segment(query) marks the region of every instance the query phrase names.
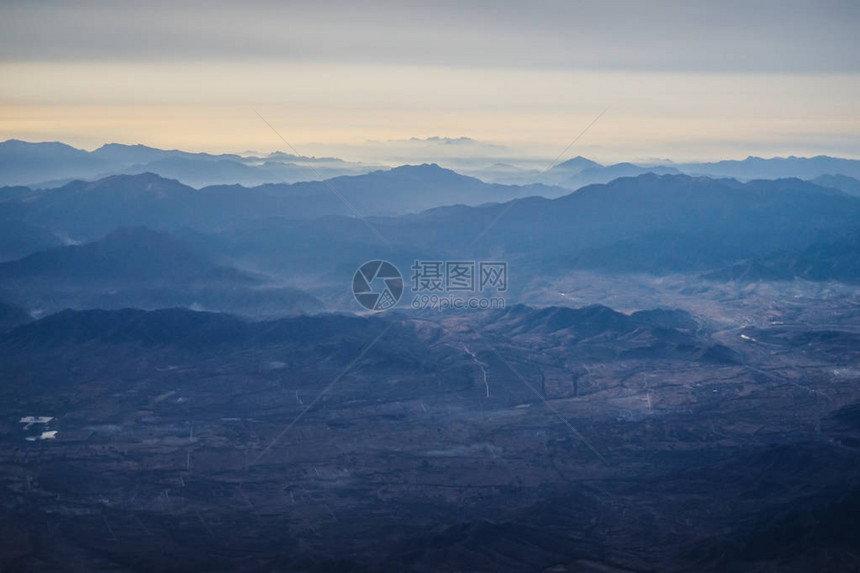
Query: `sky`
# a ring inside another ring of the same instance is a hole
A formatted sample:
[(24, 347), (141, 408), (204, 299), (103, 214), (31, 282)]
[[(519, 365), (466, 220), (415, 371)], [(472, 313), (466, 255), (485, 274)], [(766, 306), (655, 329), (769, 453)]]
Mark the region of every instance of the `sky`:
[(110, 141), (198, 151), (229, 152), (286, 150), (283, 141), (258, 116), (262, 116), (300, 153), (379, 162), (395, 159), (412, 138), (468, 137), (478, 141), (471, 150), (492, 157), (554, 158), (591, 124), (568, 151), (603, 161), (671, 159), (677, 161), (784, 155), (860, 155), (860, 1), (663, 1), (331, 2), (128, 2), (44, 0), (0, 3), (0, 140), (59, 141), (90, 149)]

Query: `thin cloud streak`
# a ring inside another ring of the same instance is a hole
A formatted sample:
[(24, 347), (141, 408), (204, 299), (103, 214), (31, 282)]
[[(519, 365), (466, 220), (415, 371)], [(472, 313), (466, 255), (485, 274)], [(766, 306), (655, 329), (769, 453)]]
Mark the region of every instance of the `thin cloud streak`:
[(856, 31), (860, 26), (860, 4), (842, 1), (767, 1), (749, 2), (660, 1), (496, 2), (371, 2), (281, 3), (259, 0), (240, 3), (214, 2), (201, 9), (198, 3), (157, 0), (145, 3), (62, 2), (0, 3), (0, 57), (6, 61), (139, 61), (274, 61), (529, 69), (761, 72), (859, 72), (860, 62)]

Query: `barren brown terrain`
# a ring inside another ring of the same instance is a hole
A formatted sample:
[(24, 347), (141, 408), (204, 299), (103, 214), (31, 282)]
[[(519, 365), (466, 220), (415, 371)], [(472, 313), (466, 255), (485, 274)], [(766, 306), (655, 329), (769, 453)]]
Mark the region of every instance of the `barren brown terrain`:
[[(860, 331), (851, 306), (823, 298), (820, 324), (805, 322), (815, 309), (792, 315), (790, 302), (776, 302), (749, 325), (685, 311), (617, 312), (607, 307), (515, 307), (478, 313), (400, 313), (371, 318), (332, 315), (253, 323), (224, 316), (178, 310), (65, 312), (3, 334), (0, 453), (1, 569), (11, 571), (87, 570), (548, 571), (847, 571), (860, 566), (856, 552), (860, 439)], [(24, 416), (52, 416), (48, 424), (22, 424)]]

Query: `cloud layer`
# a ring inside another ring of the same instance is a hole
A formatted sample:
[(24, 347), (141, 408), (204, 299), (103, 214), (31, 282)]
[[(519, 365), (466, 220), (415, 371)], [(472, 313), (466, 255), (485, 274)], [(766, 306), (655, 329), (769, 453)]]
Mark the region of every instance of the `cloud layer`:
[(5, 61), (155, 61), (276, 59), (280, 61), (449, 66), (698, 71), (811, 72), (860, 71), (856, 29), (860, 29), (860, 3), (834, 0), (814, 1), (779, 0), (706, 2), (696, 1), (612, 1), (388, 2), (284, 2), (262, 1), (195, 3), (157, 0), (148, 2), (52, 1), (4, 4), (0, 28), (0, 53)]
[(605, 107), (610, 110), (573, 150), (607, 160), (649, 157), (708, 159), (726, 156), (827, 153), (857, 156), (860, 142), (860, 3), (852, 1), (602, 2), (268, 2), (63, 2), (0, 2), (0, 139), (63, 140), (87, 148), (111, 141), (218, 151), (271, 150), (283, 144), (254, 114), (257, 108), (293, 143), (323, 153), (355, 149), (366, 141), (432, 136), (469, 136), (532, 155), (555, 155)]

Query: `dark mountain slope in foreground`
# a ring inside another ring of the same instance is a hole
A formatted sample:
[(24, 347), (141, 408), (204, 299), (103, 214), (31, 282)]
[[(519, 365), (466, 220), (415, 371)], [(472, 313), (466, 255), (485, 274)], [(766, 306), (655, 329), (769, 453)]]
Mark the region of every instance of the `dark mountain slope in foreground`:
[[(181, 310), (63, 312), (0, 335), (0, 568), (5, 570), (240, 571), (692, 571), (845, 571), (860, 566), (854, 547), (859, 443), (857, 370), (860, 346), (843, 343), (858, 333), (798, 325), (713, 331), (696, 317), (668, 310), (622, 314), (602, 306), (573, 309), (515, 307), (507, 311), (410, 318), (402, 313), (363, 318), (328, 314), (255, 323), (222, 315)], [(678, 345), (678, 336), (701, 347), (723, 343), (739, 360), (716, 362), (642, 344), (647, 338)], [(50, 417), (40, 423), (27, 423), (28, 416)]]
[(115, 311), (100, 310), (80, 311), (66, 310), (21, 327), (6, 336), (5, 342), (20, 348), (37, 347), (58, 348), (71, 344), (93, 343), (102, 344), (139, 344), (149, 347), (174, 345), (194, 351), (210, 351), (214, 348), (225, 346), (238, 349), (286, 341), (311, 346), (329, 338), (367, 337), (382, 332), (382, 321), (375, 319), (363, 319), (348, 315), (321, 315), (314, 317), (299, 317), (266, 322), (251, 322), (226, 314), (190, 311), (183, 309), (163, 309), (152, 311), (133, 309), (123, 309)]
[(0, 301), (0, 331), (7, 330), (31, 321), (32, 319), (28, 313), (22, 308)]

